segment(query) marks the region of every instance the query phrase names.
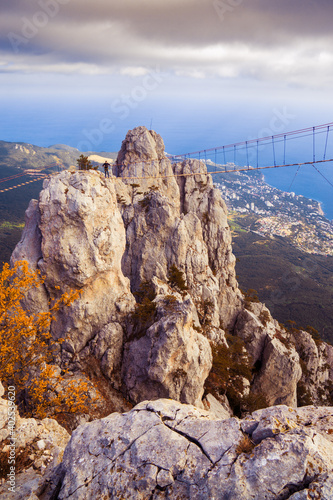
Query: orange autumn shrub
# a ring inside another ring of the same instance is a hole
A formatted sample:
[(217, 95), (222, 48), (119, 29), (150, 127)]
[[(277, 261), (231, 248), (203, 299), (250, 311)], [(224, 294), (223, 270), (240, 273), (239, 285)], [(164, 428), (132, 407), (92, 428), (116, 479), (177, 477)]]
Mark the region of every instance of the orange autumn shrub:
[(39, 271), (30, 270), (27, 261), (17, 261), (13, 267), (4, 264), (0, 276), (0, 379), (5, 387), (14, 386), (21, 412), (28, 416), (43, 418), (47, 416), (54, 416), (60, 413), (86, 413), (93, 403), (89, 395), (89, 386), (86, 382), (70, 381), (64, 372), (52, 366), (54, 350), (62, 340), (54, 341), (50, 333), (51, 322), (55, 320), (54, 313), (64, 307), (69, 306), (79, 297), (80, 292), (72, 290), (62, 295), (58, 300), (50, 301), (48, 312), (41, 312), (34, 314), (23, 307), (22, 302), (28, 291), (36, 287), (42, 286), (44, 281)]

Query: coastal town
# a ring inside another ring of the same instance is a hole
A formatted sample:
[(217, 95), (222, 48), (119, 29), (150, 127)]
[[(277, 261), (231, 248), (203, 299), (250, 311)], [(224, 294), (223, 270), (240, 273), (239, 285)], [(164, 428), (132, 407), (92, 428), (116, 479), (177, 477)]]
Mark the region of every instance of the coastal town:
[(214, 185), (221, 190), (222, 195), (233, 218), (237, 217), (243, 228), (268, 238), (281, 237), (286, 238), (290, 244), (307, 253), (333, 256), (333, 221), (326, 219), (319, 202), (291, 192), (284, 192), (266, 183), (263, 175), (255, 170), (248, 172), (235, 172), (214, 175)]

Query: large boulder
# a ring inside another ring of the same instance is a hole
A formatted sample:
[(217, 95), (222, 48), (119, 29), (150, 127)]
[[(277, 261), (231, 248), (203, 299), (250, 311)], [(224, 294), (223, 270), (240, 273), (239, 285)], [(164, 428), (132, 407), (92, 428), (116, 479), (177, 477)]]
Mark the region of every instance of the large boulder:
[(291, 335), (282, 328), (271, 316), (267, 308), (262, 303), (252, 303), (248, 306), (251, 310), (245, 309), (238, 315), (234, 331), (236, 335), (244, 341), (247, 351), (252, 358), (252, 362), (256, 368), (251, 387), (252, 392), (264, 397), (268, 406), (283, 404), (293, 407), (297, 407), (297, 387), (302, 375), (300, 360)]
[(268, 406), (280, 404), (286, 404), (293, 407), (297, 407), (297, 385), (301, 377), (302, 371), (299, 362), (299, 357), (293, 345), (286, 345), (277, 338), (273, 338), (268, 340), (263, 353), (262, 362), (262, 366), (259, 375), (256, 377), (253, 388), (255, 392), (265, 395)]
[(256, 412), (243, 421), (233, 418), (222, 420), (214, 418), (207, 412), (188, 405), (183, 405), (170, 400), (159, 400), (152, 402), (142, 402), (127, 414), (113, 414), (101, 420), (82, 425), (74, 433), (65, 451), (60, 473), (54, 476), (58, 479), (59, 499), (121, 498), (126, 499), (205, 499), (269, 500), (286, 498), (305, 499), (311, 491), (311, 498), (329, 499), (332, 486), (333, 440), (330, 430), (333, 424), (333, 408), (307, 408), (296, 410), (283, 405)]

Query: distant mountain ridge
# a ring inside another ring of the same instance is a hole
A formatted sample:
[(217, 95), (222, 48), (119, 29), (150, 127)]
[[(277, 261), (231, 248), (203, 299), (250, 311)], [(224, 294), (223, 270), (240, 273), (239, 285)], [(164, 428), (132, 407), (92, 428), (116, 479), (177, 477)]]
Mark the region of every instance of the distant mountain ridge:
[[(1, 166), (12, 167), (22, 169), (46, 169), (51, 168), (56, 170), (59, 168), (68, 168), (73, 165), (76, 165), (76, 161), (81, 153), (77, 148), (61, 144), (56, 144), (46, 148), (22, 142), (10, 142), (0, 141), (0, 178), (1, 176)], [(116, 153), (105, 152), (97, 153), (92, 151), (83, 153), (86, 155), (100, 154), (104, 157), (112, 159), (116, 158)]]

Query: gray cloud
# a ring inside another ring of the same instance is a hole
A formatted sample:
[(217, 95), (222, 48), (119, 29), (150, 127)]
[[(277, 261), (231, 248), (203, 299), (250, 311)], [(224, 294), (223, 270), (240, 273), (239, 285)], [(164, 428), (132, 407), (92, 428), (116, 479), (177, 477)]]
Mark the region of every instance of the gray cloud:
[(196, 44), (200, 43), (215, 43), (222, 40), (262, 41), (263, 42), (279, 40), (285, 36), (292, 37), (296, 35), (304, 37), (331, 34), (331, 23), (333, 12), (333, 4), (331, 0), (278, 0), (207, 0), (144, 0), (113, 0), (112, 3), (107, 0), (37, 0), (28, 2), (21, 0), (2, 0), (2, 16), (13, 15), (19, 25), (23, 15), (31, 18), (42, 9), (52, 8), (52, 4), (58, 3), (59, 13), (53, 18), (53, 22), (68, 23), (83, 23), (88, 26), (97, 22), (120, 22), (144, 38), (162, 40), (171, 44), (184, 43)]
[(226, 77), (249, 76), (256, 78), (281, 78), (293, 83), (308, 77), (314, 83), (314, 69), (318, 78), (329, 82), (333, 80), (332, 59), (333, 38), (331, 24), (333, 16), (333, 1), (326, 0), (183, 0), (111, 0), (52, 0), (36, 0), (28, 2), (21, 0), (2, 0), (2, 15), (0, 21), (0, 60), (14, 63), (7, 70), (18, 70), (36, 68), (59, 71), (80, 65), (82, 71), (94, 68), (100, 71), (123, 71), (130, 67), (150, 67), (158, 65), (175, 72), (184, 72), (198, 77), (207, 74), (215, 74)]

